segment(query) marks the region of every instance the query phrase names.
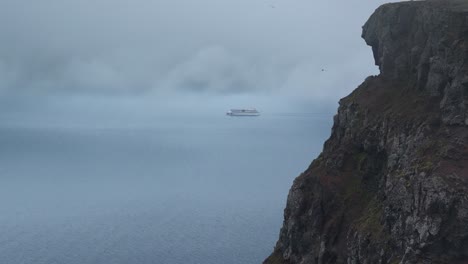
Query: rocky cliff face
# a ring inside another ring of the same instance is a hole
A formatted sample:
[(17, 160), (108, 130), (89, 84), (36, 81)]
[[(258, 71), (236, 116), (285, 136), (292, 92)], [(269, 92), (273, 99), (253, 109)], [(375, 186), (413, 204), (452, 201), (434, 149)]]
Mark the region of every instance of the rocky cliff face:
[(325, 143), (323, 153), (295, 180), (288, 197), (284, 223), (275, 250), (264, 263), (464, 263), (468, 262), (468, 1), (448, 1), (416, 1), (384, 5), (375, 11), (363, 28), (363, 38), (372, 48), (376, 62), (382, 74), (370, 77), (349, 96), (341, 100), (330, 139)]

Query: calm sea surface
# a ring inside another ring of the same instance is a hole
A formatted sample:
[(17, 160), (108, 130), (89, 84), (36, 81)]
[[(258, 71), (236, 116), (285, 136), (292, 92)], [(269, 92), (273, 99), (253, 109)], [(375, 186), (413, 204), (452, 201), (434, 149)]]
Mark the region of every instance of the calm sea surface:
[(92, 125), (77, 125), (72, 122), (50, 123), (37, 122), (33, 124), (13, 122), (4, 114), (0, 129), (0, 263), (13, 264), (120, 264), (172, 263), (235, 264), (260, 263), (272, 250), (278, 236), (288, 190), (294, 178), (305, 169), (321, 150), (324, 140), (329, 136), (332, 119), (330, 114), (266, 113), (259, 117), (228, 117), (220, 112), (187, 115), (159, 115), (122, 126), (103, 122)]

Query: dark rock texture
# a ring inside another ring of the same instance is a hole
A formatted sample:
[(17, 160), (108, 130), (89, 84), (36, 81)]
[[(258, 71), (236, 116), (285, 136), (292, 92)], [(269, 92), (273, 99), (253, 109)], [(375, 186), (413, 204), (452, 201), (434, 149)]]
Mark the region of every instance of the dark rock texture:
[(370, 77), (350, 95), (341, 100), (330, 139), (325, 143), (323, 151), (304, 173), (295, 180), (288, 197), (284, 223), (275, 250), (265, 263), (442, 263), (468, 263), (468, 1), (415, 1), (384, 5), (377, 9), (363, 28), (363, 38), (372, 48), (376, 62), (382, 73), (378, 76)]

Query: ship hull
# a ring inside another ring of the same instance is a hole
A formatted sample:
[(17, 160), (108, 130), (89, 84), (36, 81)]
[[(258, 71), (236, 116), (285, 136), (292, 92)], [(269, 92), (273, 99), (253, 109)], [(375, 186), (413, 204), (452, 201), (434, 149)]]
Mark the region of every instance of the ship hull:
[(258, 113), (226, 113), (226, 115), (231, 116), (248, 116), (253, 117), (261, 115)]

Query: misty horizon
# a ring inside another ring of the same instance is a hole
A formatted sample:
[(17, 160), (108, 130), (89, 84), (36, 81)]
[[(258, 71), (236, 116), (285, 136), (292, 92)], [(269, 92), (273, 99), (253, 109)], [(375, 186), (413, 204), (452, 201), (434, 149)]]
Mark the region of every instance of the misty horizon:
[[(174, 264), (252, 264), (261, 262), (270, 254), (278, 235), (289, 186), (320, 153), (331, 130), (339, 99), (350, 93), (368, 76), (378, 74), (371, 50), (360, 37), (362, 25), (383, 0), (313, 2), (309, 0), (134, 0), (1, 0), (0, 5), (0, 206), (3, 210), (0, 219), (0, 263), (49, 264), (53, 263), (82, 264), (151, 264), (155, 263)], [(257, 108), (260, 114), (255, 117), (230, 117), (225, 112), (232, 108)]]

